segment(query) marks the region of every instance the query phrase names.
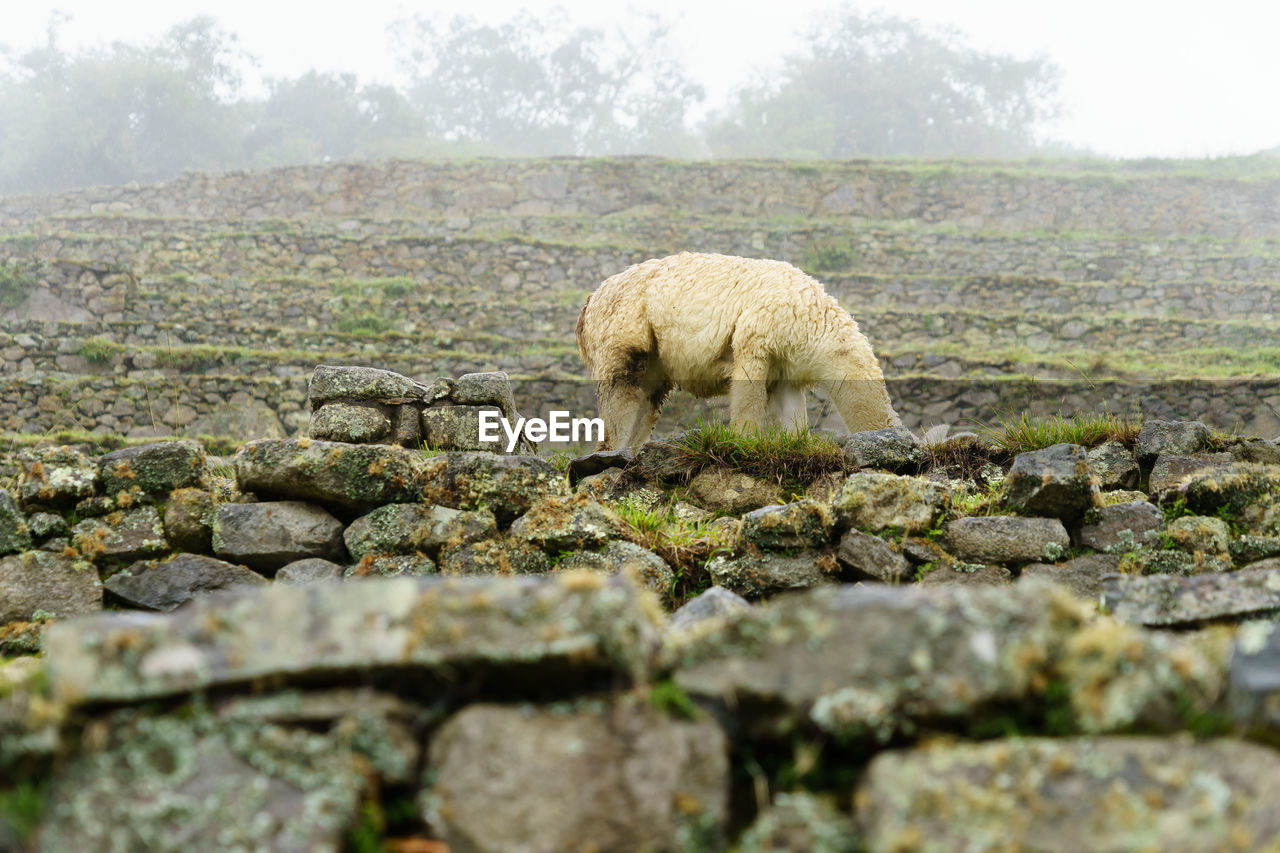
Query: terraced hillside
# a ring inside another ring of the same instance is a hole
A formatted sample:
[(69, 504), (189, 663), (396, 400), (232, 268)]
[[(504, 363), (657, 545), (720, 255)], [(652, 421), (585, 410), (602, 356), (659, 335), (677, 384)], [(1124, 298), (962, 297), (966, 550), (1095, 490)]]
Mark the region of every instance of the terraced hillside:
[[(1202, 175), (1138, 165), (856, 162), (818, 165), (555, 159), (538, 161), (394, 162), (293, 168), (269, 172), (188, 176), (166, 185), (100, 188), (53, 196), (0, 198), (0, 431), (39, 434), (63, 427), (136, 436), (178, 433), (250, 438), (294, 433), (307, 424), (306, 381), (315, 363), (368, 364), (423, 378), (499, 368), (512, 375), (521, 411), (593, 411), (595, 401), (573, 345), (573, 326), (583, 299), (602, 279), (642, 259), (687, 249), (786, 259), (819, 276), (860, 322), (880, 354), (896, 405), (910, 427), (995, 420), (1012, 413), (1099, 410), (1192, 418), (1269, 437), (1280, 432), (1280, 177)], [(667, 424), (716, 408), (675, 398)], [(838, 426), (819, 398), (813, 418)]]

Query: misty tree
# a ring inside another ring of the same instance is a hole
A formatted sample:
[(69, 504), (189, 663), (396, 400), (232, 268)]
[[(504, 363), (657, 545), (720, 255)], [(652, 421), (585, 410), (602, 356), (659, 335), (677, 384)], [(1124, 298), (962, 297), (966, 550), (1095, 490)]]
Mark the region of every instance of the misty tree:
[(227, 101), (240, 87), (235, 37), (216, 28), (211, 18), (197, 18), (172, 28), (155, 45), (139, 46), (120, 43), (71, 57), (58, 48), (56, 30), (51, 24), (45, 46), (18, 57), (0, 83), (0, 189), (46, 191), (80, 185), (168, 179), (187, 168), (217, 168), (236, 156), (239, 144), (237, 120)]
[(1054, 116), (1058, 71), (1044, 58), (1021, 59), (978, 51), (963, 44), (961, 33), (951, 30), (927, 30), (918, 22), (880, 14), (865, 14), (846, 8), (810, 32), (805, 49), (786, 58), (779, 76), (741, 89), (734, 105), (710, 121), (705, 131), (710, 151), (719, 156), (759, 156), (836, 158), (902, 155), (927, 156), (952, 155), (1006, 156), (1028, 153), (1035, 145), (1034, 132), (1038, 124)]
[(688, 110), (705, 96), (701, 87), (688, 81), (667, 46), (667, 29), (657, 18), (649, 18), (644, 28), (621, 27), (612, 35), (597, 29), (570, 26), (563, 10), (558, 9), (543, 18), (526, 14), (499, 25), (487, 25), (459, 15), (445, 28), (419, 17), (399, 33), (413, 80), (407, 96), (423, 116), (433, 137), (481, 146), (497, 153), (534, 155), (643, 153), (677, 155), (696, 152), (697, 142), (686, 126)]
[(360, 85), (355, 75), (311, 71), (295, 79), (275, 79), (269, 82), (269, 96), (249, 111), (253, 126), (245, 138), (245, 151), (252, 165), (263, 167), (351, 158), (420, 154), (425, 148), (425, 123), (398, 91), (386, 85)]

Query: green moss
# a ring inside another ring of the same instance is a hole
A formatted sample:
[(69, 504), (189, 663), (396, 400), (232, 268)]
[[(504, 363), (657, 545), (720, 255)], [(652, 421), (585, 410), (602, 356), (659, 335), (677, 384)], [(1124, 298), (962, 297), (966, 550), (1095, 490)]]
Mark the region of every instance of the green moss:
[(50, 782), (46, 779), (38, 781), (23, 781), (4, 789), (0, 789), (0, 839), (6, 835), (5, 828), (23, 845), (31, 838), (40, 824), (48, 802)]
[(666, 679), (651, 685), (649, 697), (650, 704), (656, 709), (679, 719), (695, 719), (699, 714), (699, 709), (693, 701), (683, 689), (671, 679)]

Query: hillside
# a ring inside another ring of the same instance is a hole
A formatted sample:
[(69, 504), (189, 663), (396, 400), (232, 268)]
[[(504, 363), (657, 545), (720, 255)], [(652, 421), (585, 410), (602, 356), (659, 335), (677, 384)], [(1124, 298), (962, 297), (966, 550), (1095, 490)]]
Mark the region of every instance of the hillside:
[[(1274, 345), (1280, 304), (1280, 178), (1170, 164), (926, 162), (866, 161), (818, 164), (554, 159), (344, 164), (218, 175), (191, 174), (169, 184), (98, 188), (59, 195), (0, 197), (0, 391), (0, 430), (33, 435), (67, 427), (139, 437), (174, 433), (245, 438), (296, 434), (307, 423), (306, 379), (317, 362), (378, 366), (421, 378), (500, 369), (512, 375), (521, 411), (595, 410), (571, 334), (582, 300), (602, 279), (639, 260), (686, 249), (786, 259), (818, 276), (860, 322), (881, 357), (893, 398), (908, 427), (987, 422), (1018, 412), (1110, 411), (1195, 419), (1268, 437), (1280, 433), (1280, 349)], [(709, 410), (675, 398), (665, 424)], [(821, 399), (813, 403), (813, 421), (837, 425)]]

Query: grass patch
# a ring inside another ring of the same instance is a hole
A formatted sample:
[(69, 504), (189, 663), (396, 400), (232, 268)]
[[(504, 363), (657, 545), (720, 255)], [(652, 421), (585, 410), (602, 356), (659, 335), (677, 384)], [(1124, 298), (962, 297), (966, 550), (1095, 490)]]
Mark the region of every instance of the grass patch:
[(858, 259), (857, 247), (848, 239), (840, 239), (833, 237), (823, 237), (812, 240), (803, 252), (800, 266), (806, 270), (817, 272), (840, 272), (849, 270), (854, 268)]
[(37, 284), (36, 277), (28, 266), (12, 261), (0, 262), (0, 307), (7, 308), (12, 308), (22, 303)]
[(798, 484), (806, 485), (825, 473), (846, 470), (847, 466), (843, 450), (834, 440), (802, 429), (770, 427), (740, 431), (728, 424), (717, 421), (706, 421), (700, 418), (695, 428), (687, 432), (678, 442), (679, 452), (693, 473), (710, 466), (717, 465), (774, 481), (781, 485)]
[(977, 427), (980, 434), (995, 447), (1012, 454), (1042, 449), (1061, 443), (1069, 443), (1091, 448), (1109, 441), (1117, 441), (1131, 448), (1134, 444), (1141, 426), (1141, 419), (1107, 413), (1078, 413), (1068, 417), (1057, 415), (1045, 417), (1022, 414), (1015, 419), (1000, 419), (995, 426), (983, 424)]
[(79, 350), (79, 355), (88, 363), (101, 366), (107, 365), (117, 353), (123, 352), (125, 347), (100, 335), (82, 340)]
[(730, 551), (732, 545), (730, 533), (723, 526), (713, 527), (714, 520), (692, 521), (676, 517), (673, 502), (652, 503), (628, 495), (611, 507), (629, 527), (631, 541), (659, 555), (671, 566), (675, 576), (670, 596), (677, 606), (706, 589), (710, 582), (705, 569), (706, 562), (718, 553)]

